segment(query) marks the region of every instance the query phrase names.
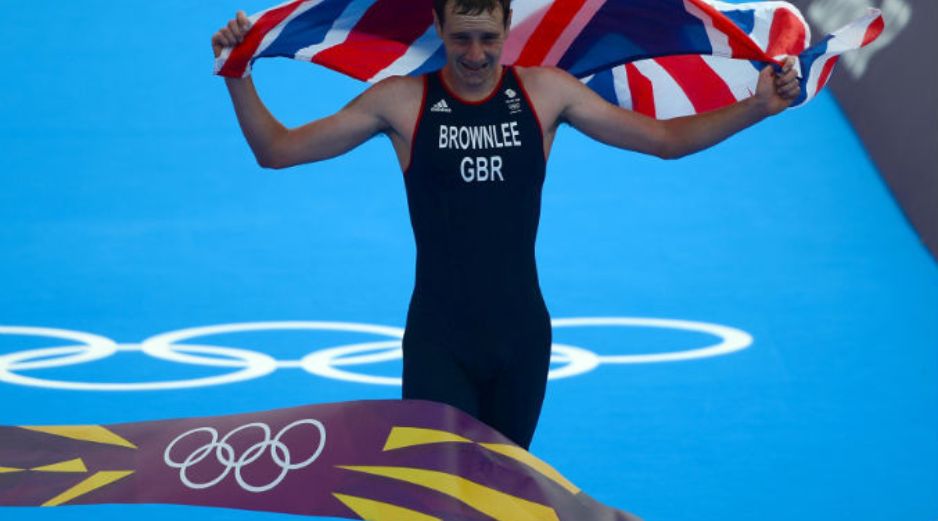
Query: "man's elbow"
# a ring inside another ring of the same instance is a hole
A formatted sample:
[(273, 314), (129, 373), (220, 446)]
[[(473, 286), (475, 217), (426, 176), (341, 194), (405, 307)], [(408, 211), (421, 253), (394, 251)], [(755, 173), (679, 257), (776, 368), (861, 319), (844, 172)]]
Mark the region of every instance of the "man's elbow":
[(663, 160), (676, 160), (690, 155), (690, 152), (679, 147), (673, 144), (663, 144), (654, 153), (654, 155)]
[(268, 151), (261, 152), (256, 150), (255, 155), (256, 162), (261, 168), (275, 170), (281, 170), (294, 165), (284, 155)]
[(663, 121), (657, 121), (650, 135), (651, 136), (649, 153), (661, 159), (668, 160), (678, 159), (688, 154), (683, 148), (681, 141), (670, 129), (667, 122)]
[(277, 159), (261, 156), (256, 156), (257, 165), (264, 169), (279, 170), (285, 168), (288, 166), (276, 160)]
[(670, 160), (677, 159), (684, 156), (675, 144), (667, 140), (659, 140), (651, 144), (651, 148), (647, 152), (651, 155), (664, 160)]

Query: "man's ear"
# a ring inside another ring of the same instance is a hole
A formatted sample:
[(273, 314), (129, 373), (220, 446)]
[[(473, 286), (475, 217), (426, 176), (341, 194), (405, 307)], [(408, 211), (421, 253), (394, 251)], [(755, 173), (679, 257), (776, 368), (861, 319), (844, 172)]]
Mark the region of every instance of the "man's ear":
[(509, 10), (506, 16), (505, 23), (505, 31), (506, 37), (507, 37), (509, 30), (511, 26), (511, 20), (513, 11), (510, 7)]

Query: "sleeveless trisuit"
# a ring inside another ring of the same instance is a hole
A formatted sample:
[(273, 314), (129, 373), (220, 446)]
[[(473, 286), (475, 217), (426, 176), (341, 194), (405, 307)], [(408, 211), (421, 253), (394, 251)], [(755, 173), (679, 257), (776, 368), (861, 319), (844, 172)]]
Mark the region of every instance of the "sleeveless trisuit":
[(439, 401), (455, 406), (498, 430), (523, 447), (529, 447), (543, 401), (550, 358), (551, 334), (550, 319), (540, 291), (535, 263), (535, 243), (546, 163), (540, 124), (515, 70), (505, 67), (497, 89), (486, 99), (476, 102), (463, 101), (447, 88), (438, 72), (425, 76), (425, 91), (412, 144), (411, 162), (404, 175), (411, 221), (417, 246), (415, 286), (408, 313), (404, 338), (403, 398)]

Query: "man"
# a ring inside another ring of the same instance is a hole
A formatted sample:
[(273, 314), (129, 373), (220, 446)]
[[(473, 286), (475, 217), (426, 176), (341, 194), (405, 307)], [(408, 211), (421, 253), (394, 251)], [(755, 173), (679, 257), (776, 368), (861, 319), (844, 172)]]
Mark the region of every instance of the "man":
[[(241, 128), (261, 167), (279, 168), (326, 159), (346, 152), (379, 133), (389, 136), (403, 172), (417, 248), (416, 280), (404, 334), (403, 398), (434, 400), (453, 405), (489, 424), (526, 449), (530, 444), (543, 400), (550, 358), (551, 324), (538, 284), (534, 248), (546, 162), (558, 125), (565, 123), (606, 144), (672, 159), (704, 149), (788, 106), (800, 93), (791, 58), (777, 75), (768, 66), (761, 74), (753, 97), (718, 111), (661, 122), (607, 103), (570, 74), (552, 67), (504, 67), (499, 62), (511, 19), (510, 0), (434, 0), (434, 24), (445, 46), (447, 62), (441, 71), (421, 77), (392, 77), (373, 85), (336, 114), (289, 130), (268, 113), (249, 78), (226, 80)], [(215, 55), (241, 41), (250, 24), (242, 11), (211, 39)]]

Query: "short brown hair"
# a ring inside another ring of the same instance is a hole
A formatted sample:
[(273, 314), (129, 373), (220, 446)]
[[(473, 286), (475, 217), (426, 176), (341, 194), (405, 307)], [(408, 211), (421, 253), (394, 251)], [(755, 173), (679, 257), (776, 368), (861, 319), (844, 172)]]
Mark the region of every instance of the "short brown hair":
[(441, 25), (445, 22), (445, 10), (448, 2), (455, 2), (455, 12), (461, 14), (468, 14), (473, 15), (482, 13), (483, 11), (492, 12), (499, 6), (502, 8), (504, 22), (507, 29), (508, 21), (508, 14), (510, 10), (510, 4), (511, 0), (434, 0), (434, 8)]

